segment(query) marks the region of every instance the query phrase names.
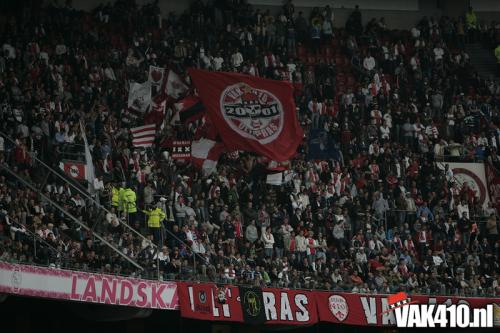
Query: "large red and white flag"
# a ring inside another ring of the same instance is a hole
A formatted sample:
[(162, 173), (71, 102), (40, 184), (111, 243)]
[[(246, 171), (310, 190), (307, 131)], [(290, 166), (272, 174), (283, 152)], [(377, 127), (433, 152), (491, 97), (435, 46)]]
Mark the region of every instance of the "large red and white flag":
[(303, 138), (303, 132), (297, 119), (292, 86), (289, 82), (270, 80), (242, 74), (219, 72), (211, 72), (203, 70), (191, 69), (189, 73), (210, 118), (227, 148), (231, 151), (238, 150), (254, 152), (279, 162), (287, 160), (294, 155)]
[(183, 80), (177, 73), (172, 70), (169, 70), (167, 75), (167, 79), (165, 83), (165, 91), (166, 95), (175, 99), (179, 98), (180, 97), (189, 90), (189, 88), (185, 82)]
[(220, 156), (225, 150), (225, 147), (223, 143), (218, 142), (204, 138), (200, 139), (192, 142), (191, 147), (191, 161), (194, 165), (202, 170), (204, 175), (207, 176), (211, 175), (216, 169), (217, 163)]
[(132, 143), (134, 147), (150, 147), (153, 145), (156, 133), (156, 124), (151, 124), (142, 126), (139, 127), (131, 128), (131, 132), (133, 137)]

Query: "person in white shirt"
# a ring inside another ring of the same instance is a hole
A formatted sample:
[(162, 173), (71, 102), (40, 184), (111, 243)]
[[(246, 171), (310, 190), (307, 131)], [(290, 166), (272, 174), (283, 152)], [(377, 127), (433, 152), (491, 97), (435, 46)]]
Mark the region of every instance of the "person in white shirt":
[(112, 67), (108, 65), (104, 70), (104, 74), (108, 80), (116, 81), (116, 76)]
[(202, 47), (200, 50), (199, 59), (200, 57), (200, 65), (202, 65), (202, 68), (209, 69), (211, 69), (213, 61), (213, 57), (211, 56), (209, 52), (204, 53), (206, 52), (205, 51)]
[(159, 260), (161, 265), (163, 266), (170, 262), (169, 251), (167, 247), (168, 246), (163, 246), (162, 249), (162, 251), (154, 255), (153, 259), (155, 260)]
[(267, 257), (272, 258), (273, 254), (274, 244), (275, 242), (274, 237), (271, 231), (271, 227), (267, 227), (265, 231), (266, 232), (262, 234), (262, 240), (264, 244), (264, 249), (265, 257)]
[(215, 56), (212, 60), (212, 66), (215, 71), (220, 70), (222, 67), (223, 62), (224, 64), (224, 59), (222, 57), (220, 52), (219, 52), (216, 57)]
[(412, 37), (416, 39), (417, 38), (419, 38), (421, 33), (419, 29), (415, 27), (414, 26), (411, 30), (411, 33)]
[(196, 253), (200, 254), (204, 254), (206, 251), (204, 244), (202, 243), (200, 239), (196, 239), (193, 244), (192, 247), (193, 252)]
[(7, 43), (5, 43), (4, 45), (3, 43), (2, 49), (4, 53), (4, 55), (6, 51), (7, 53), (8, 58), (13, 59), (17, 58), (16, 57), (16, 53), (15, 48), (11, 45)]
[(187, 205), (185, 209), (186, 218), (195, 217), (196, 217), (196, 213), (194, 209), (193, 210), (191, 201), (188, 200)]
[(289, 224), (288, 219), (285, 219), (281, 227), (280, 231), (283, 237), (284, 249), (288, 250), (290, 248), (291, 236), (291, 235), (293, 231), (293, 227)]
[(382, 139), (389, 140), (390, 136), (390, 128), (388, 126), (386, 121), (385, 120), (382, 126), (380, 126), (380, 134)]
[(444, 51), (442, 47), (438, 44), (433, 50), (433, 52), (435, 56), (435, 60), (437, 61), (441, 61), (443, 58), (445, 52)]
[(376, 65), (376, 61), (375, 61), (374, 57), (369, 54), (364, 58), (363, 62), (363, 66), (366, 70), (366, 71), (370, 72), (374, 69)]
[(67, 51), (67, 49), (65, 45), (63, 44), (58, 44), (57, 46), (56, 44), (56, 48), (55, 51), (57, 55), (62, 55), (66, 53)]
[(104, 189), (103, 177), (102, 176), (98, 176), (100, 177), (95, 178), (93, 182), (93, 186), (95, 191), (102, 192)]
[(106, 215), (106, 221), (111, 224), (115, 224), (115, 222), (119, 222), (118, 218), (115, 212), (115, 207), (111, 207), (111, 211), (109, 211)]
[(463, 200), (457, 205), (457, 211), (459, 218), (459, 219), (463, 219), (462, 218), (465, 212), (467, 217), (471, 215), (469, 213), (469, 208), (467, 203)]
[(419, 68), (420, 64), (420, 62), (418, 57), (419, 56), (415, 54), (410, 60), (410, 65), (413, 71), (415, 71)]
[(306, 238), (304, 236), (304, 231), (300, 230), (298, 235), (295, 238), (295, 250), (297, 257), (298, 262), (302, 262), (303, 258), (306, 256), (307, 244)]
[(239, 50), (240, 49), (236, 49), (234, 53), (231, 56), (231, 63), (234, 68), (238, 68), (242, 65), (243, 61), (244, 61), (243, 56)]

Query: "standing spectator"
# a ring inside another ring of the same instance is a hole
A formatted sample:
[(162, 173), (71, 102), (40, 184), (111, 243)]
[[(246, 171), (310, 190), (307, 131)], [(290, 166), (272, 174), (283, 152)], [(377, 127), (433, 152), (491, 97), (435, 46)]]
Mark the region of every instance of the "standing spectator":
[(271, 231), (271, 227), (267, 227), (265, 231), (262, 236), (262, 240), (264, 244), (264, 253), (266, 258), (271, 258), (273, 257), (274, 245), (275, 242), (274, 237)]

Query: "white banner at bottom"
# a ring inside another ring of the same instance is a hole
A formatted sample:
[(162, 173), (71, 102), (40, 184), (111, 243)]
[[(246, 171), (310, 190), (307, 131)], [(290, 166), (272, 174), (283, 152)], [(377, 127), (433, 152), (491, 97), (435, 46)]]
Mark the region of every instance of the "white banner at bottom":
[(19, 295), (77, 301), (155, 309), (174, 310), (178, 309), (177, 283), (173, 282), (165, 282), (137, 279), (101, 274), (94, 274), (74, 271), (0, 262), (0, 293), (15, 294)]

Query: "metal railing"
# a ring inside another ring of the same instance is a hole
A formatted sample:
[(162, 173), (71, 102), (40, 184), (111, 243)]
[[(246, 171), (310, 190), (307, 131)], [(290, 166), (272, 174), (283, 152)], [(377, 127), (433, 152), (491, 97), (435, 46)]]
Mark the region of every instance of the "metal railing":
[[(44, 167), (47, 171), (47, 175), (52, 174), (63, 182), (68, 185), (85, 199), (87, 207), (92, 208), (92, 207), (97, 208), (97, 217), (93, 219), (96, 223), (91, 226), (85, 226), (85, 229), (90, 231), (95, 235), (95, 228), (99, 229), (100, 225), (102, 225), (101, 221), (105, 220), (105, 214), (113, 214), (103, 205), (92, 197), (81, 185), (70, 178), (60, 170), (55, 170), (37, 157), (35, 153), (30, 152), (30, 155), (34, 161)], [(140, 240), (149, 243), (153, 248), (156, 255), (160, 250), (157, 244), (151, 242), (142, 234), (127, 223), (129, 221), (124, 221), (118, 218), (120, 225), (133, 234)], [(165, 234), (179, 242), (185, 248), (191, 250), (190, 246), (179, 238), (167, 228), (162, 227), (162, 236)], [(197, 253), (193, 252), (192, 253), (193, 270), (196, 271), (197, 267), (196, 266), (197, 261), (196, 258), (201, 261), (206, 261), (203, 257)], [(0, 130), (0, 135), (13, 144), (16, 145), (16, 141), (15, 141)], [(41, 188), (36, 190), (41, 193)], [(143, 225), (148, 225), (145, 220)], [(155, 264), (159, 267), (159, 261)], [(160, 274), (158, 273), (158, 278), (160, 278)]]
[[(83, 196), (89, 205), (96, 207), (103, 212), (107, 214), (112, 214), (109, 210), (92, 197), (92, 195), (87, 192), (80, 186), (75, 184), (74, 180), (71, 179), (65, 174), (61, 171), (57, 171), (38, 158), (34, 153), (30, 152), (30, 157), (39, 164), (45, 168), (49, 175), (50, 174), (61, 180), (64, 184), (68, 184), (72, 189), (76, 191), (82, 196)], [(125, 228), (139, 238), (146, 241), (146, 238), (136, 230), (134, 228), (120, 220), (119, 219), (119, 223)], [(0, 131), (0, 135), (15, 145), (16, 145), (16, 141), (11, 138), (7, 135), (4, 132)], [(154, 243), (153, 245), (155, 248), (156, 246)]]
[[(62, 258), (66, 258), (67, 256), (66, 254), (60, 251), (50, 244), (44, 239), (38, 235), (35, 231), (30, 230), (27, 226), (19, 222), (14, 218), (8, 215), (5, 215), (6, 223), (11, 229), (14, 224), (18, 230), (14, 231), (10, 230), (11, 234), (11, 239), (14, 238), (14, 240), (19, 237), (19, 233), (27, 236), (25, 237), (30, 237), (33, 242), (33, 249), (34, 253), (33, 254), (34, 258), (38, 258), (37, 255), (37, 241), (38, 245), (42, 245), (50, 251), (57, 254)], [(14, 234), (13, 236), (12, 231)]]
[[(52, 206), (58, 209), (62, 213), (69, 218), (75, 223), (85, 230), (91, 231), (91, 228), (77, 218), (63, 207), (54, 201), (42, 192), (38, 191), (36, 187), (18, 175), (13, 171), (4, 163), (0, 165), (0, 170), (4, 170), (8, 173), (18, 181), (31, 190), (36, 193), (47, 202)], [(139, 264), (124, 253), (115, 246), (106, 240), (105, 238), (94, 232), (91, 234), (98, 239), (104, 244), (113, 250), (127, 261), (137, 268), (143, 271), (143, 269)]]
[[(412, 295), (468, 297), (487, 298), (498, 296), (494, 288), (476, 288), (472, 287), (456, 288), (442, 288), (438, 291), (427, 287), (416, 288), (410, 287), (403, 283), (389, 287), (392, 289), (388, 292), (384, 290), (354, 291), (354, 288), (347, 288), (335, 285), (328, 289), (320, 287), (309, 287), (289, 285), (283, 286), (276, 283), (263, 283), (263, 280), (256, 280), (252, 283), (243, 283), (222, 278), (220, 276), (215, 279), (209, 279), (202, 276), (188, 275), (181, 273), (182, 267), (180, 267), (177, 273), (168, 275), (164, 278), (159, 280), (177, 282), (185, 281), (204, 282), (211, 282), (219, 284), (229, 284), (233, 286), (258, 287), (266, 287), (281, 288), (289, 290), (326, 291), (342, 292), (350, 294), (371, 295), (389, 295), (396, 292), (404, 291)], [(126, 278), (139, 278), (147, 280), (158, 280), (158, 278), (151, 278), (150, 276), (139, 274), (128, 275), (100, 270), (94, 270), (88, 267), (76, 269), (68, 265), (57, 268), (96, 274), (109, 274)], [(4, 262), (20, 264), (24, 264), (37, 267), (49, 267), (51, 266), (36, 263), (4, 260)]]

